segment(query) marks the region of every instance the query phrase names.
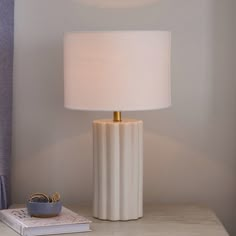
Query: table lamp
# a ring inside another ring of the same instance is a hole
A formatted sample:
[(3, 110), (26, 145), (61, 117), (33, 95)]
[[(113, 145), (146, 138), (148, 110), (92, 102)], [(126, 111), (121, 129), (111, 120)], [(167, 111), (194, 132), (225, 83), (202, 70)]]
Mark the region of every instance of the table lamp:
[(170, 62), (171, 36), (169, 32), (163, 31), (91, 31), (86, 32), (78, 32), (66, 33), (64, 39), (64, 102), (66, 108), (79, 110), (102, 111), (113, 111), (113, 119), (94, 120), (93, 125), (93, 177), (94, 185), (93, 214), (95, 218), (114, 221), (121, 220), (134, 220), (143, 216), (143, 121), (133, 119), (124, 119), (120, 116), (122, 111), (131, 111), (161, 109), (170, 106), (171, 102), (170, 89)]

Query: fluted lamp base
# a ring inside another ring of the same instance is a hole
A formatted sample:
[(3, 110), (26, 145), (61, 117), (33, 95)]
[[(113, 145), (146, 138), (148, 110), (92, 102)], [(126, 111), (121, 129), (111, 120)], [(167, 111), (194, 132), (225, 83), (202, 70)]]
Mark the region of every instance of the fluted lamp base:
[(115, 122), (111, 120), (97, 120), (93, 122), (94, 176), (94, 191), (93, 214), (94, 217), (102, 220), (121, 221), (134, 220), (143, 217), (143, 123), (141, 120), (125, 119), (120, 122)]

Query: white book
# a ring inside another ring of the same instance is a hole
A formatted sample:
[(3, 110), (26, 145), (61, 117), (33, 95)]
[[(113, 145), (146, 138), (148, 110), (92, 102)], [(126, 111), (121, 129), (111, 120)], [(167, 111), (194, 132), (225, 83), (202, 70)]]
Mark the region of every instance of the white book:
[(59, 216), (48, 218), (38, 218), (29, 216), (26, 208), (8, 209), (4, 210), (0, 210), (0, 220), (6, 224), (18, 233), (23, 236), (31, 236), (42, 235), (59, 234), (68, 233), (85, 232), (90, 231), (90, 225), (91, 221), (84, 217), (79, 215), (76, 213), (62, 206), (62, 210)]

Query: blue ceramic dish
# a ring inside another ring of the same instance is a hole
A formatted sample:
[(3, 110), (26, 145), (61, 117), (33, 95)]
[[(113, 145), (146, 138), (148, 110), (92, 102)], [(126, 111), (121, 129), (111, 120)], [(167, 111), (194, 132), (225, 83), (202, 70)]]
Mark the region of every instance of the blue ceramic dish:
[(62, 206), (62, 202), (61, 201), (55, 202), (32, 202), (28, 201), (27, 204), (27, 209), (30, 216), (44, 218), (50, 217), (54, 217), (60, 214)]

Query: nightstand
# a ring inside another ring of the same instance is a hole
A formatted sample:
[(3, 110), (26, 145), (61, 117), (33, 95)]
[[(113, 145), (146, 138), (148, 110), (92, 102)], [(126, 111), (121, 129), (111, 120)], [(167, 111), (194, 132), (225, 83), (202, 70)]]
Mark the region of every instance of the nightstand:
[[(144, 217), (138, 220), (125, 222), (113, 222), (97, 220), (90, 216), (93, 214), (91, 208), (82, 206), (74, 207), (67, 206), (67, 207), (80, 214), (94, 221), (91, 225), (92, 232), (72, 234), (72, 235), (89, 236), (229, 236), (221, 223), (214, 213), (209, 208), (192, 205), (146, 205), (144, 208)], [(1, 236), (14, 236), (19, 235), (0, 221), (0, 232)]]

